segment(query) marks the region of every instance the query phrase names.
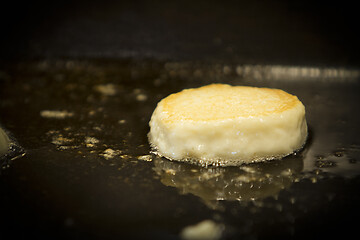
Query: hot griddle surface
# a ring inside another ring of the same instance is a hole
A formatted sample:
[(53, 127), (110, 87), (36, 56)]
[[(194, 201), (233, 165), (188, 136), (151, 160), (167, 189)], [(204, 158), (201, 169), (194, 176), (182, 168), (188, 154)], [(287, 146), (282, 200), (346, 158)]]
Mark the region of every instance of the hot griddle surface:
[[(3, 125), (26, 151), (26, 156), (11, 162), (10, 166), (0, 171), (1, 234), (20, 237), (55, 238), (85, 238), (116, 239), (124, 237), (162, 239), (178, 239), (181, 231), (184, 227), (209, 219), (226, 227), (223, 233), (223, 239), (287, 238), (314, 238), (355, 233), (359, 211), (360, 155), (359, 130), (359, 71), (355, 69), (272, 65), (245, 65), (196, 62), (167, 62), (148, 60), (61, 60), (27, 61), (5, 66), (0, 73), (0, 120)], [(302, 153), (277, 161), (230, 168), (203, 168), (182, 163), (171, 162), (151, 155), (147, 139), (149, 119), (159, 100), (172, 93), (191, 87), (196, 87), (214, 82), (280, 88), (298, 96), (305, 104), (310, 133), (308, 142)]]

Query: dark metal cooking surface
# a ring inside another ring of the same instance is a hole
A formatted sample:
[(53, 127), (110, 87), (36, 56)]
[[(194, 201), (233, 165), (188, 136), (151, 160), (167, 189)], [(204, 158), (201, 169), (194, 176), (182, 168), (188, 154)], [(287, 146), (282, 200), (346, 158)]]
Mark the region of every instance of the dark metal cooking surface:
[[(140, 1), (91, 1), (60, 1), (56, 2), (32, 1), (21, 4), (12, 2), (3, 7), (0, 22), (2, 33), (0, 40), (0, 123), (10, 137), (13, 149), (5, 156), (1, 156), (0, 185), (0, 237), (79, 239), (179, 239), (184, 228), (209, 219), (221, 227), (223, 239), (307, 239), (352, 236), (357, 233), (360, 199), (359, 84), (359, 38), (357, 32), (357, 9), (347, 2), (311, 1)], [(310, 132), (309, 140), (302, 153), (277, 161), (231, 168), (204, 168), (160, 159), (150, 154), (147, 140), (148, 122), (157, 102), (169, 94), (190, 87), (196, 87), (215, 82), (279, 88), (298, 96), (305, 104)]]
[(195, 2), (191, 0), (173, 1), (150, 0), (120, 1), (107, 0), (103, 1), (96, 0), (60, 1), (51, 4), (41, 0), (36, 0), (21, 4), (9, 2), (0, 18), (3, 31), (0, 40), (0, 59), (10, 56), (20, 58), (29, 57), (52, 58), (64, 57), (77, 58), (124, 58), (141, 59), (146, 58), (171, 60), (233, 61), (237, 63), (301, 65), (360, 65), (359, 57), (360, 52), (359, 37), (356, 30), (358, 26), (358, 14), (356, 6), (349, 1), (336, 2), (303, 0), (299, 1), (280, 0), (271, 2), (261, 0), (253, 1), (225, 1), (199, 0)]
[[(1, 73), (1, 121), (4, 127), (13, 133), (27, 152), (26, 156), (11, 162), (10, 167), (1, 170), (2, 232), (22, 236), (61, 237), (118, 238), (123, 236), (177, 239), (182, 228), (209, 219), (225, 225), (224, 238), (303, 237), (347, 233), (357, 222), (353, 219), (358, 213), (360, 165), (358, 161), (360, 152), (359, 133), (359, 71), (353, 69), (333, 68), (303, 68), (280, 66), (200, 64), (181, 62), (131, 61), (114, 60), (74, 61), (73, 60), (25, 62), (10, 66)], [(213, 82), (280, 88), (298, 96), (306, 106), (308, 123), (310, 128), (310, 138), (304, 150), (297, 155), (277, 161), (238, 167), (222, 168), (203, 168), (157, 158), (149, 154), (149, 146), (147, 140), (148, 122), (157, 102), (168, 94), (190, 87), (195, 87)]]

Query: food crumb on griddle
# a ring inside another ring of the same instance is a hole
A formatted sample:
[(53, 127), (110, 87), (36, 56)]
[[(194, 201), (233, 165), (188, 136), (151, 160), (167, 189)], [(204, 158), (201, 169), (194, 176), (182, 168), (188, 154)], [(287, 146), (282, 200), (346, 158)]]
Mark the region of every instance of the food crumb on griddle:
[(98, 92), (104, 95), (108, 96), (112, 96), (116, 95), (117, 91), (117, 90), (114, 84), (108, 83), (109, 84), (97, 85), (93, 88)]
[(218, 224), (211, 220), (205, 220), (197, 224), (185, 227), (181, 232), (181, 239), (188, 240), (205, 240), (205, 239), (209, 240), (213, 240), (220, 239), (224, 228), (223, 224)]
[(94, 137), (90, 137), (89, 136), (85, 137), (85, 143), (86, 147), (94, 147), (98, 142), (99, 144), (99, 140)]
[(119, 150), (114, 150), (110, 148), (109, 148), (105, 150), (104, 151), (102, 154), (99, 154), (105, 158), (105, 159), (109, 159), (114, 158), (114, 157), (119, 155), (122, 152)]
[(40, 113), (41, 117), (47, 118), (64, 119), (68, 117), (73, 117), (74, 113), (66, 111), (66, 110), (61, 111), (57, 110), (42, 110)]
[(139, 160), (151, 162), (152, 160), (152, 156), (150, 155), (141, 155), (143, 156), (138, 156), (137, 159)]

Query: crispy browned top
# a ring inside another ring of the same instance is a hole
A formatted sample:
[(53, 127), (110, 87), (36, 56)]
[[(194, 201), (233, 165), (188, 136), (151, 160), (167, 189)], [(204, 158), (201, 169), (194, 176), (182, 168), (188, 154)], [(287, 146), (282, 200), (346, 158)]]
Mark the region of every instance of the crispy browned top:
[(296, 96), (287, 93), (278, 89), (263, 88), (240, 86), (232, 86), (224, 84), (211, 84), (200, 88), (186, 89), (180, 92), (171, 95), (163, 99), (158, 105), (162, 107), (163, 121), (172, 122), (181, 120), (204, 121), (212, 121), (230, 119), (242, 117), (246, 118), (251, 117), (261, 117), (280, 113), (292, 108), (301, 103)]

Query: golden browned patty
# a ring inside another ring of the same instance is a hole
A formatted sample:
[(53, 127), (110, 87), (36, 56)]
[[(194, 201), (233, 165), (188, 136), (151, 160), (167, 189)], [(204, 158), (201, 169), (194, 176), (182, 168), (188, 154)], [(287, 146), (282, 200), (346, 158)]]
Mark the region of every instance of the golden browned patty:
[(201, 88), (187, 89), (175, 94), (170, 95), (159, 102), (150, 120), (150, 127), (149, 140), (151, 145), (159, 155), (173, 160), (188, 161), (204, 165), (236, 165), (279, 158), (289, 155), (303, 146), (307, 137), (307, 126), (305, 116), (305, 107), (296, 97), (281, 90), (275, 89), (238, 86), (232, 86), (224, 84), (212, 84)]

